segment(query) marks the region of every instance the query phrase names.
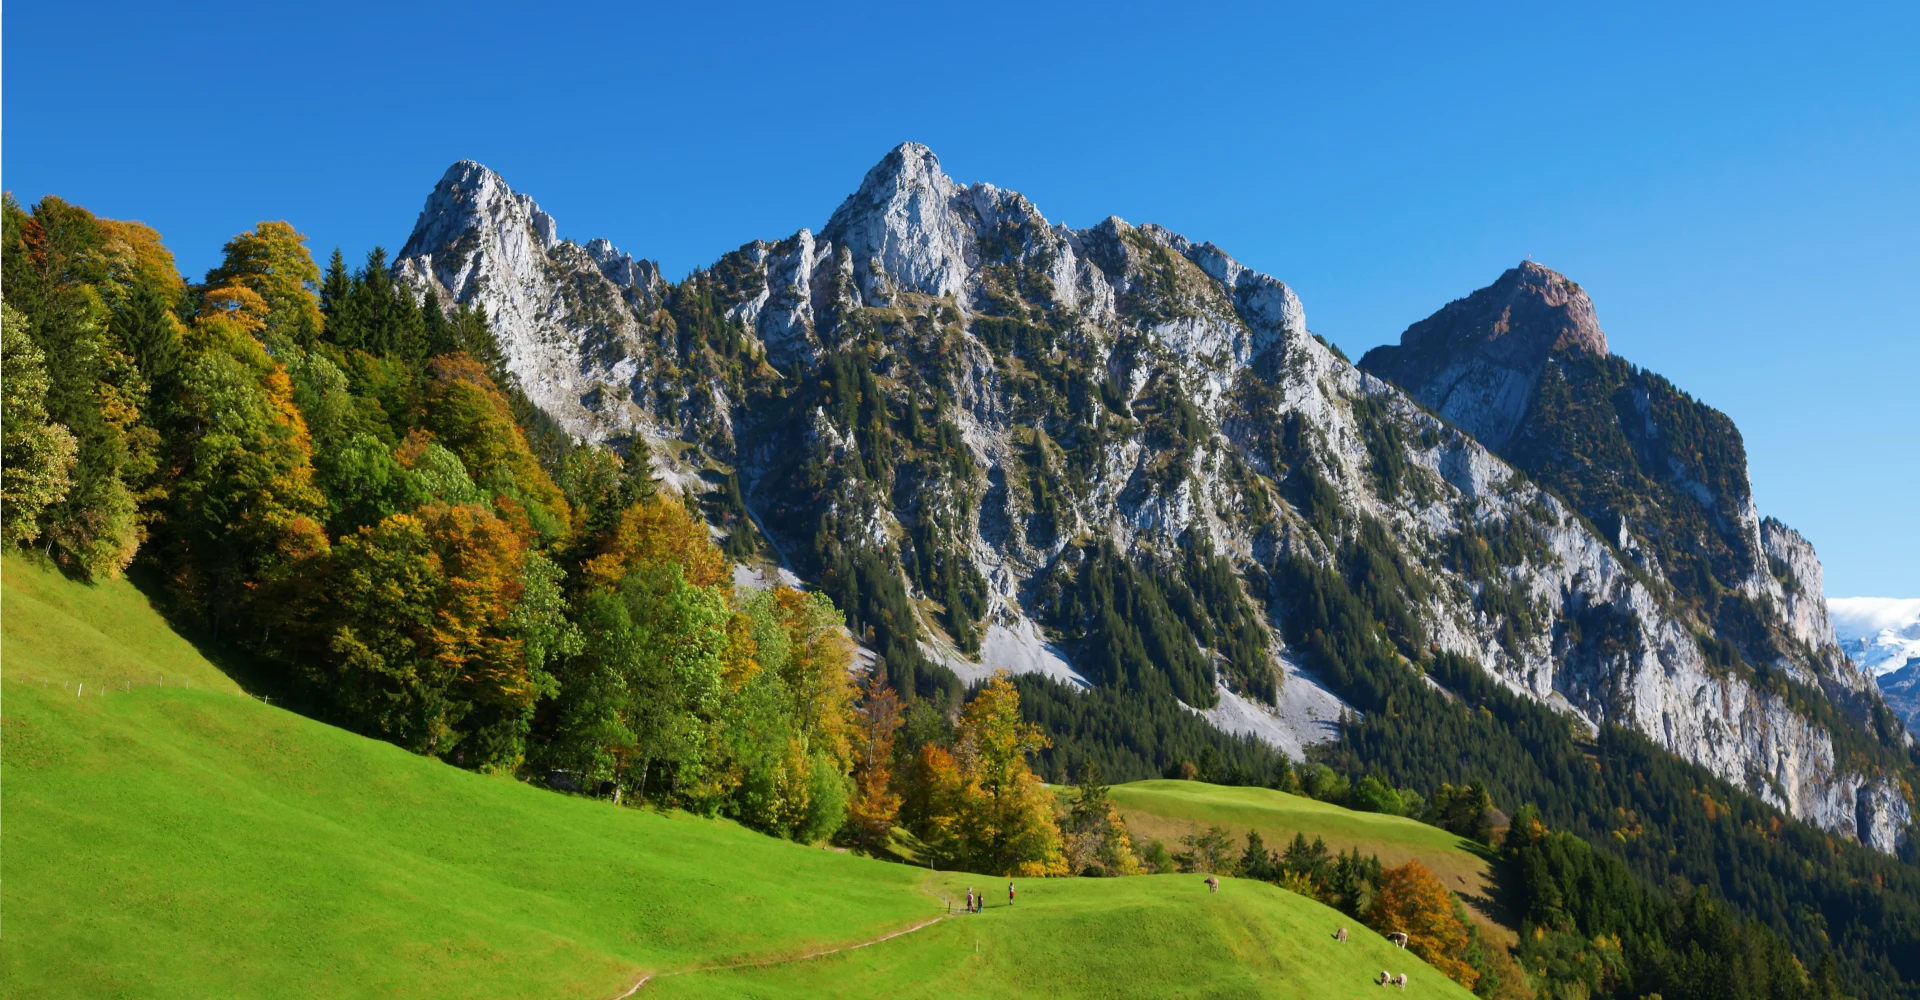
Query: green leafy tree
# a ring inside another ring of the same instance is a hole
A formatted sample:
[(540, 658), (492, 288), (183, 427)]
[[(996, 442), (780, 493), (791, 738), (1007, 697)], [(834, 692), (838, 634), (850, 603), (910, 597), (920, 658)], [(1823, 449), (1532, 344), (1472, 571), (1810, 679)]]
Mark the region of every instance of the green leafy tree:
[[(550, 618), (559, 596), (549, 568), (539, 567), (529, 574), (526, 545), (510, 527), (481, 505), (434, 505), (413, 513), (397, 514), (340, 540), (332, 552), (325, 580), (325, 669), (317, 679), (333, 695), (336, 711), (362, 730), (471, 768), (510, 769), (520, 764), (531, 708), (541, 694), (553, 691), (545, 662), (572, 644), (569, 631)], [(537, 607), (521, 609), (530, 581), (536, 586)], [(528, 637), (539, 643), (539, 664), (529, 663)]]
[(262, 335), (270, 341), (288, 342), (303, 349), (313, 346), (324, 324), (318, 296), (320, 273), (306, 246), (306, 238), (285, 221), (262, 221), (251, 231), (236, 235), (224, 245), (222, 263), (207, 273), (206, 284), (209, 290), (238, 287), (249, 289), (264, 302), (267, 310)]
[(42, 354), (26, 332), (26, 318), (10, 306), (0, 305), (0, 408), (0, 516), (0, 528), (7, 543), (31, 543), (40, 536), (40, 514), (64, 497), (72, 482), (71, 473), (77, 459), (77, 443), (66, 427), (49, 420), (44, 403), (49, 383)]
[(134, 557), (142, 537), (137, 486), (153, 475), (157, 435), (142, 417), (149, 390), (138, 366), (110, 330), (113, 313), (109, 303), (126, 299), (128, 281), (147, 280), (161, 264), (171, 266), (150, 230), (127, 224), (113, 224), (50, 195), (27, 214), (8, 196), (0, 207), (5, 222), (0, 244), (0, 275), (8, 302), (24, 316), (27, 336), (41, 353), (48, 378), (43, 402), (49, 419), (70, 431), (77, 447), (67, 489), (40, 511), (36, 521), (42, 545), (71, 572), (98, 577), (117, 576)]
[(693, 785), (703, 778), (708, 725), (721, 706), (731, 609), (723, 588), (690, 585), (678, 562), (646, 562), (635, 565), (613, 589), (589, 593), (580, 604), (578, 621), (586, 637), (585, 649), (565, 683), (555, 759), (591, 780), (610, 780), (645, 797), (656, 783), (665, 793), (682, 784)]
[(202, 319), (195, 332), (202, 349), (181, 371), (177, 421), (183, 432), (173, 456), (173, 484), (160, 525), (158, 558), (180, 610), (200, 618), (216, 635), (237, 626), (251, 613), (264, 613), (259, 625), (284, 616), (281, 588), (295, 585), (306, 561), (326, 554), (327, 501), (314, 486), (309, 436), (285, 370), (229, 318), (217, 315)]

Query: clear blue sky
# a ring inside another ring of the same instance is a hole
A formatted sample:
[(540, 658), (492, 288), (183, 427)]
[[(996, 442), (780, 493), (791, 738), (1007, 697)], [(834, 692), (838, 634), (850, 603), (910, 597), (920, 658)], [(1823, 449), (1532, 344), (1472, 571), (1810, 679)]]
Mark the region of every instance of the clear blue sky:
[(4, 186), (27, 202), (52, 191), (108, 216), (138, 218), (159, 227), (191, 276), (211, 266), (225, 237), (261, 219), (286, 218), (311, 236), (316, 255), (402, 244), (429, 189), (452, 160), (477, 158), (541, 201), (574, 239), (603, 236), (679, 275), (750, 239), (818, 227), (884, 151), (905, 138), (931, 144), (951, 174), (1026, 192), (1050, 218), (1087, 226), (1112, 213), (1212, 241), (1297, 288), (1312, 326), (1356, 356), (1530, 254), (1588, 287), (1616, 353), (1661, 373), (1734, 417), (1746, 435), (1759, 507), (1807, 533), (1825, 559), (1830, 595), (1920, 596), (1920, 6), (1599, 4), (1584, 12), (1542, 2), (1444, 13), (1437, 4), (1214, 8), (1195, 5), (891, 4), (831, 11), (823, 4), (560, 5), (262, 4), (133, 5), (14, 0), (4, 18)]

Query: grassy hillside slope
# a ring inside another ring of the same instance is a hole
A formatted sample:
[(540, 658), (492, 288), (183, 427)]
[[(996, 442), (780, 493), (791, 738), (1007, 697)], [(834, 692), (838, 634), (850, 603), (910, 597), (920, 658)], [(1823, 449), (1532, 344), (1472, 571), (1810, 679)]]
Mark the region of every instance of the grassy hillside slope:
[[(1421, 996), (1466, 999), (1472, 995), (1335, 910), (1262, 882), (1225, 878), (1218, 894), (1209, 894), (1199, 875), (1167, 875), (1117, 879), (1022, 880), (1018, 904), (1006, 906), (1004, 880), (973, 880), (994, 901), (982, 914), (957, 916), (909, 936), (802, 963), (664, 977), (647, 985), (645, 996), (782, 998), (1169, 997), (1375, 998), (1381, 993), (1371, 979), (1384, 969), (1406, 974)], [(965, 893), (967, 879), (941, 877), (942, 891)], [(1350, 941), (1335, 943), (1332, 933), (1345, 925)]]
[[(864, 948), (801, 962), (657, 977), (639, 995), (1371, 996), (1368, 978), (1386, 967), (1445, 997), (1467, 997), (1415, 959), (1321, 905), (1263, 884), (1231, 880), (1214, 896), (1194, 876), (1024, 881), (1019, 906), (1004, 907), (1004, 882), (873, 861), (774, 840), (727, 822), (631, 810), (462, 771), (253, 701), (170, 631), (130, 585), (83, 586), (11, 556), (0, 567), (0, 706), (6, 811), (0, 871), (0, 992), (9, 997), (618, 997), (642, 974), (791, 959), (870, 939), (935, 918), (972, 883), (1002, 904)], [(1329, 935), (1344, 923), (1354, 939), (1337, 947)]]
[(1388, 867), (1418, 858), (1467, 904), (1469, 913), (1498, 939), (1511, 944), (1515, 937), (1498, 905), (1494, 905), (1489, 864), (1483, 849), (1450, 832), (1403, 817), (1356, 811), (1304, 797), (1262, 788), (1232, 787), (1184, 780), (1150, 780), (1114, 786), (1109, 794), (1137, 840), (1158, 839), (1172, 847), (1194, 830), (1219, 825), (1243, 839), (1248, 830), (1258, 830), (1270, 849), (1282, 850), (1297, 833), (1323, 838), (1332, 852), (1355, 848), (1378, 857)]
[(927, 873), (777, 841), (724, 822), (626, 809), (469, 773), (249, 700), (175, 637), (127, 584), (86, 588), (9, 556), (0, 601), (0, 669), (4, 669), (4, 938), (0, 938), (0, 967), (9, 996), (176, 997), (612, 996), (642, 971), (707, 963), (738, 955), (795, 952), (884, 933), (944, 909), (919, 887)]

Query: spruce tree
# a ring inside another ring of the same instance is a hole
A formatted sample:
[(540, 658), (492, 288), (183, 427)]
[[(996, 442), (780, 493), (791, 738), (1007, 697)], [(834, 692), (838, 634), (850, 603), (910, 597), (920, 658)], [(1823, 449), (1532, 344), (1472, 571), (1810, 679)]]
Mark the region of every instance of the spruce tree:
[(421, 322), (426, 355), (430, 357), (453, 353), (462, 349), (456, 338), (455, 330), (440, 302), (437, 291), (431, 288), (426, 291), (420, 308)]

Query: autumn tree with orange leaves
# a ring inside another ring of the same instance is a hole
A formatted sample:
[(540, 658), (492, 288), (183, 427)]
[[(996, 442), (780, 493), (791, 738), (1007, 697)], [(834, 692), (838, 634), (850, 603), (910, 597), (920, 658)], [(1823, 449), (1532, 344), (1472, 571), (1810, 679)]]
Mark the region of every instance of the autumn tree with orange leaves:
[(1419, 860), (1410, 860), (1406, 864), (1383, 871), (1376, 897), (1366, 916), (1367, 925), (1383, 934), (1404, 933), (1408, 936), (1407, 948), (1452, 980), (1471, 990), (1480, 975), (1465, 959), (1469, 938), (1468, 928), (1455, 913), (1454, 897)]
[(904, 720), (904, 706), (888, 681), (884, 661), (879, 661), (864, 678), (853, 720), (854, 777), (855, 787), (849, 807), (848, 842), (871, 853), (888, 848), (903, 799), (895, 788), (892, 761), (897, 734)]
[(1049, 744), (1036, 727), (1020, 718), (1018, 689), (1001, 672), (975, 692), (956, 725), (951, 749), (934, 744), (923, 745), (916, 754), (901, 812), (909, 828), (945, 866), (1007, 875), (1040, 876), (1068, 873), (1053, 798), (1033, 772), (1028, 757)]

